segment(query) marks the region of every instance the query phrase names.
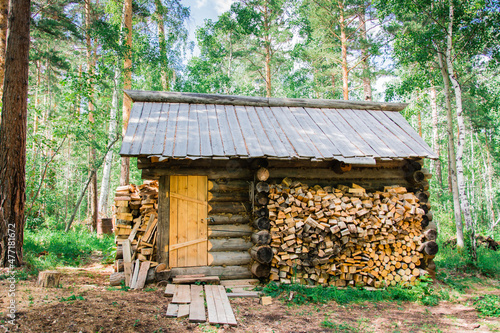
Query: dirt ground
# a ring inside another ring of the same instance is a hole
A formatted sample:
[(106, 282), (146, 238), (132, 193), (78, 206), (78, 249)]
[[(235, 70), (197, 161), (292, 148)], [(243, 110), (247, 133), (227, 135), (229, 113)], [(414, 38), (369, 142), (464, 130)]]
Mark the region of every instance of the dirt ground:
[(110, 287), (108, 279), (113, 267), (100, 264), (98, 260), (79, 268), (62, 268), (61, 288), (45, 289), (36, 286), (35, 279), (19, 282), (16, 287), (17, 311), (17, 318), (14, 326), (7, 323), (6, 310), (10, 300), (7, 294), (8, 285), (6, 280), (0, 281), (0, 332), (98, 332), (248, 332), (252, 333), (269, 332), (457, 332), (500, 332), (500, 320), (496, 318), (481, 318), (472, 306), (471, 298), (485, 293), (500, 294), (497, 281), (489, 281), (494, 287), (483, 284), (470, 286), (466, 294), (452, 295), (453, 302), (442, 302), (433, 308), (413, 303), (389, 302), (341, 305), (335, 303), (294, 306), (285, 305), (274, 299), (273, 304), (265, 306), (259, 304), (259, 300), (255, 298), (239, 298), (230, 300), (238, 322), (237, 327), (218, 327), (205, 324), (194, 324), (185, 319), (167, 318), (165, 314), (170, 298), (163, 297), (163, 288), (150, 285), (142, 291), (124, 291), (116, 287)]

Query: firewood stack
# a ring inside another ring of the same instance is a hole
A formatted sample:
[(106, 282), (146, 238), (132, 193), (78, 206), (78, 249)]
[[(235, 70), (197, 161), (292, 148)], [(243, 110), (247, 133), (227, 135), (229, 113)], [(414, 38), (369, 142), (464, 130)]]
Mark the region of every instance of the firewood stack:
[[(141, 262), (151, 261), (150, 267), (152, 268), (158, 265), (156, 261), (156, 237), (158, 201), (158, 182), (146, 180), (142, 185), (138, 186), (132, 185), (118, 186), (115, 196), (115, 230), (117, 249), (115, 265), (115, 272), (118, 273), (124, 271), (124, 278), (128, 285), (133, 268), (132, 263), (137, 259)], [(127, 251), (131, 253), (123, 253)]]
[(426, 213), (416, 195), (407, 191), (404, 187), (387, 187), (382, 191), (369, 192), (353, 183), (350, 187), (343, 185), (321, 187), (317, 185), (311, 188), (307, 185), (285, 178), (282, 183), (270, 186), (267, 206), (271, 228), (271, 247), (273, 252), (270, 279), (284, 283), (294, 282), (312, 285), (332, 285), (341, 287), (348, 285), (380, 287), (400, 283), (414, 284), (437, 251), (437, 245), (434, 241), (436, 234), (434, 229), (427, 229), (423, 233)]

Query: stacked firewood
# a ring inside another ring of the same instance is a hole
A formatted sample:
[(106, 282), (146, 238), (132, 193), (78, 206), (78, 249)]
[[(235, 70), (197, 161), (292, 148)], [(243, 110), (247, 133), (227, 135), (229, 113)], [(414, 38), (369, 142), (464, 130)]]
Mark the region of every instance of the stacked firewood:
[[(117, 249), (115, 265), (115, 272), (120, 272), (124, 271), (124, 277), (128, 286), (131, 281), (130, 280), (133, 276), (133, 265), (134, 261), (139, 260), (139, 262), (150, 262), (150, 267), (155, 267), (159, 264), (156, 261), (156, 248), (158, 205), (158, 182), (146, 180), (143, 185), (137, 186), (133, 185), (119, 186), (116, 191), (115, 198), (115, 230)], [(120, 274), (116, 277), (121, 279)]]
[(317, 185), (311, 188), (302, 183), (286, 178), (279, 184), (270, 186), (267, 207), (269, 214), (271, 238), (272, 257), (270, 279), (284, 283), (298, 282), (303, 284), (344, 286), (348, 285), (380, 287), (389, 284), (394, 285), (401, 283), (414, 284), (415, 280), (422, 274), (428, 259), (436, 254), (435, 229), (422, 231), (428, 225), (428, 218), (416, 195), (407, 191), (405, 187), (386, 187), (383, 191), (369, 192), (353, 183), (351, 187), (339, 185), (334, 188), (328, 186), (322, 187)]

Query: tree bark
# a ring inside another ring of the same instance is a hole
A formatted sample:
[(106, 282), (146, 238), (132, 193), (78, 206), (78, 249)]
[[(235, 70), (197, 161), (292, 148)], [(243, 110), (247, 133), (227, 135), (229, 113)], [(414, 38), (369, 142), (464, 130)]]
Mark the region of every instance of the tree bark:
[[(128, 90), (131, 89), (131, 72), (132, 62), (131, 58), (132, 46), (132, 0), (125, 0), (124, 5), (124, 24), (126, 32), (126, 45), (127, 49), (125, 53), (124, 70), (124, 90)], [(121, 162), (120, 185), (129, 185), (130, 160), (129, 157), (122, 157)], [(131, 101), (124, 93), (123, 104), (123, 112), (122, 116), (123, 120), (122, 129), (122, 134), (124, 138), (128, 124), (131, 108)]]
[(432, 162), (431, 166), (435, 171), (438, 184), (440, 189), (442, 188), (442, 176), (440, 156), (439, 132), (438, 129), (438, 118), (437, 99), (437, 95), (436, 88), (433, 84), (430, 89), (430, 104), (432, 115), (432, 128), (433, 136), (432, 141), (433, 149), (436, 154), (438, 159)]
[(3, 105), (0, 130), (0, 266), (19, 266), (22, 262), (23, 257), (22, 253), (24, 230), (25, 188), (26, 140), (28, 92), (29, 49), (30, 39), (30, 0), (10, 1), (8, 26), (9, 33), (5, 61), (4, 92), (2, 99)]
[(457, 237), (457, 246), (462, 247), (464, 246), (464, 240), (462, 219), (460, 205), (456, 174), (457, 172), (455, 152), (454, 148), (453, 125), (452, 109), (451, 105), (450, 86), (446, 65), (445, 65), (441, 51), (438, 49), (437, 56), (438, 54), (438, 60), (441, 71), (444, 84), (444, 93), (446, 102), (447, 116), (447, 126), (448, 146), (449, 168), (449, 176), (452, 185), (451, 188), (454, 206), (454, 213)]
[(271, 79), (271, 60), (272, 56), (271, 51), (271, 43), (269, 33), (270, 26), (269, 28), (268, 9), (266, 5), (264, 9), (265, 14), (264, 18), (264, 28), (266, 32), (265, 39), (265, 60), (266, 82), (266, 97), (271, 97), (272, 90)]
[[(156, 19), (158, 31), (158, 35), (160, 52), (161, 57), (166, 57), (166, 47), (164, 25), (164, 8), (160, 0), (155, 0), (156, 12)], [(162, 91), (169, 91), (168, 68), (168, 62), (164, 59), (161, 63), (161, 75)]]
[(6, 45), (7, 38), (8, 12), (9, 0), (0, 0), (0, 99), (2, 96), (4, 79), (5, 67)]
[(341, 31), (341, 58), (342, 68), (343, 90), (343, 100), (349, 100), (348, 76), (349, 68), (348, 70), (347, 51), (347, 39), (345, 29), (344, 6), (342, 1), (338, 1), (339, 11), (340, 16), (339, 17), (339, 23)]
[(459, 194), (460, 204), (466, 227), (470, 232), (473, 260), (476, 260), (476, 245), (475, 232), (470, 211), (469, 201), (467, 196), (464, 172), (463, 167), (463, 156), (465, 145), (465, 136), (466, 132), (463, 114), (462, 97), (461, 87), (455, 75), (454, 70), (452, 54), (453, 50), (453, 42), (452, 38), (453, 30), (454, 10), (453, 1), (449, 0), (449, 17), (446, 54), (446, 63), (448, 75), (453, 87), (455, 93), (456, 113), (457, 123), (459, 132), (458, 135), (458, 142), (456, 156), (456, 167), (457, 185)]
[(360, 7), (361, 9), (359, 17), (360, 21), (360, 30), (361, 38), (363, 43), (361, 52), (363, 73), (362, 78), (363, 81), (364, 99), (368, 101), (372, 101), (372, 93), (370, 73), (369, 62), (369, 57), (368, 42), (366, 26), (366, 9), (369, 5), (369, 2)]

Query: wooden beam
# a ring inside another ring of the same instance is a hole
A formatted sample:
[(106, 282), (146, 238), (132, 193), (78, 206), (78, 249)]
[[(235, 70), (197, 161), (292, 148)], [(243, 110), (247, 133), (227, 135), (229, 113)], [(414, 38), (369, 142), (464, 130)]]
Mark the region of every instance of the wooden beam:
[(170, 223), (169, 219), (170, 213), (170, 200), (168, 194), (170, 190), (170, 181), (169, 176), (164, 176), (160, 178), (159, 185), (159, 204), (157, 232), (157, 250), (158, 262), (165, 263), (168, 267), (169, 259), (169, 243)]
[(201, 274), (217, 276), (221, 279), (229, 280), (230, 279), (248, 279), (252, 277), (252, 275), (248, 267), (244, 266), (203, 266), (199, 267), (182, 267), (172, 268), (171, 272), (173, 277), (180, 275)]
[(245, 106), (276, 107), (297, 107), (320, 108), (349, 109), (366, 110), (399, 111), (403, 110), (407, 105), (406, 103), (386, 103), (362, 101), (349, 101), (339, 100), (317, 99), (279, 98), (270, 98), (242, 96), (207, 94), (194, 93), (172, 92), (144, 91), (133, 90), (124, 90), (125, 94), (135, 102), (183, 103), (194, 104), (240, 105)]

